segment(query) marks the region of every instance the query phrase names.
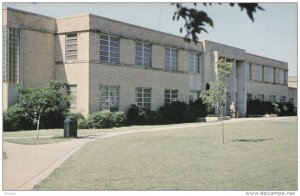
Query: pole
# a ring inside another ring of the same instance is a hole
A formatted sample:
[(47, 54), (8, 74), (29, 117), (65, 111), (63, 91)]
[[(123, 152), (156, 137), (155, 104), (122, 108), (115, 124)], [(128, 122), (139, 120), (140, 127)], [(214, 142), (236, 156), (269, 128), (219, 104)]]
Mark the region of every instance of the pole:
[(222, 142), (224, 145), (224, 129), (223, 116), (223, 106), (221, 106), (220, 110), (221, 108), (221, 120), (222, 134)]

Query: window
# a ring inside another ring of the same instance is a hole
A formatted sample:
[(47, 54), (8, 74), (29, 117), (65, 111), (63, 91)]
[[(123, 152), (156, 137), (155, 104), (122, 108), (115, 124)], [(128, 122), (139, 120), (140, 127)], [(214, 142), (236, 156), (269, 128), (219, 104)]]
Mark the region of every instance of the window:
[(269, 95), (269, 101), (272, 102), (276, 102), (276, 95)]
[(286, 101), (286, 96), (280, 96), (280, 103), (285, 103)]
[(165, 69), (168, 71), (173, 71), (177, 70), (177, 52), (175, 48), (165, 48)]
[(285, 82), (285, 75), (284, 70), (278, 70), (279, 72), (279, 84), (284, 84)]
[(264, 95), (262, 94), (257, 94), (256, 96), (256, 100), (264, 101)]
[(120, 38), (107, 35), (100, 35), (100, 62), (118, 63), (119, 61), (119, 39)]
[(119, 95), (119, 86), (107, 85), (100, 85), (100, 111), (104, 110), (108, 110), (112, 112), (118, 111)]
[(178, 90), (166, 89), (165, 92), (165, 104), (169, 104), (175, 101), (177, 101), (178, 97)]
[(294, 103), (294, 98), (289, 98), (289, 102), (292, 103)]
[(67, 88), (67, 95), (71, 96), (72, 98), (72, 100), (68, 102), (68, 107), (70, 110), (70, 112), (75, 113), (77, 112), (77, 85), (68, 85)]
[(247, 80), (251, 80), (251, 76), (252, 76), (251, 70), (252, 64), (248, 63), (246, 65), (246, 78)]
[(247, 101), (251, 101), (252, 99), (252, 94), (247, 94)]
[(3, 38), (3, 42), (2, 47), (3, 47), (2, 52), (2, 61), (3, 65), (2, 66), (3, 82), (10, 83), (19, 83), (19, 78), (20, 58), (20, 29), (18, 28), (7, 27), (3, 27), (3, 35), (2, 33)]
[(275, 80), (275, 73), (274, 68), (269, 68), (269, 81), (270, 83), (274, 83), (275, 82), (274, 78)]
[(197, 90), (190, 90), (189, 93), (189, 102), (193, 102), (197, 100), (199, 97), (200, 99), (200, 95), (201, 91)]
[(77, 58), (77, 48), (78, 44), (77, 39), (77, 34), (75, 33), (73, 34), (67, 34), (66, 37), (66, 60), (76, 60)]
[(256, 80), (261, 82), (262, 80), (263, 82), (263, 66), (261, 65), (256, 65)]
[(136, 105), (141, 107), (144, 108), (149, 108), (150, 110), (151, 104), (151, 88), (136, 88)]
[(200, 54), (198, 54), (195, 52), (189, 52), (189, 72), (192, 73), (200, 73)]
[(143, 42), (136, 42), (136, 65), (138, 65), (142, 67), (151, 67), (151, 44)]

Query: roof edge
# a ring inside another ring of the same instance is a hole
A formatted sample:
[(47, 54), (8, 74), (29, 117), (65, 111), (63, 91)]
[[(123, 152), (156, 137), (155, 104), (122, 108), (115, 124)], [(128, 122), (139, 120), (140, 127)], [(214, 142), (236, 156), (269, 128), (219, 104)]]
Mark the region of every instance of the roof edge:
[(40, 14), (38, 14), (31, 12), (26, 11), (14, 8), (8, 7), (3, 7), (2, 10), (9, 10), (19, 12), (21, 13), (33, 15), (46, 18), (54, 20), (56, 20), (56, 18)]

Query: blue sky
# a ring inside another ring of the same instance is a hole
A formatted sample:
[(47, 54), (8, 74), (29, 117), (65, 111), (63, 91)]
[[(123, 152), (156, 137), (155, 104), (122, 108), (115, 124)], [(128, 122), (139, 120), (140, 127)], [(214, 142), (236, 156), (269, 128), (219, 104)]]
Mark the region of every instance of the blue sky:
[[(253, 24), (244, 11), (242, 13), (238, 7), (231, 7), (224, 2), (222, 5), (217, 5), (204, 7), (202, 4), (197, 7), (207, 12), (214, 22), (214, 28), (207, 28), (208, 34), (204, 33), (200, 35), (200, 40), (209, 40), (245, 49), (249, 53), (255, 54), (287, 62), (289, 63), (289, 76), (297, 75), (297, 3), (259, 3), (266, 10), (256, 12), (254, 16), (255, 20)], [(184, 34), (180, 34), (179, 29), (182, 25), (182, 21), (177, 22), (171, 21), (175, 8), (168, 3), (70, 3), (52, 3), (2, 3), (6, 7), (11, 7), (53, 17), (59, 17), (86, 13), (90, 13), (145, 27), (177, 35), (184, 36)]]

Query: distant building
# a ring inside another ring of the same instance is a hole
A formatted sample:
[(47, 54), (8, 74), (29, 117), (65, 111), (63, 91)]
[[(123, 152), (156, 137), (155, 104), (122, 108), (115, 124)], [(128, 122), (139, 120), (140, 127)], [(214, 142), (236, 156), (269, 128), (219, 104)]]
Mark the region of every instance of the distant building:
[(232, 101), (236, 102), (237, 108), (241, 116), (245, 116), (247, 109), (247, 100), (255, 99), (287, 102), (290, 97), (287, 83), (288, 69), (288, 63), (248, 53), (245, 50), (206, 40), (197, 44), (185, 42), (181, 37), (89, 14), (56, 18), (44, 16), (10, 8), (3, 8), (3, 110), (18, 102), (19, 96), (16, 91), (16, 87), (32, 86), (36, 87), (46, 83), (51, 80), (63, 80), (69, 84), (67, 92), (76, 98), (70, 104), (71, 111), (81, 113), (86, 116), (99, 110), (126, 111), (131, 104), (155, 110), (166, 103), (179, 100), (187, 103), (196, 99), (201, 91), (205, 90), (208, 83), (215, 80), (214, 63), (221, 57), (234, 64), (229, 79), (229, 90), (226, 111), (229, 115), (229, 106)]
[(289, 102), (291, 102), (295, 104), (296, 106), (297, 104), (297, 76), (289, 76), (288, 79), (288, 90)]

